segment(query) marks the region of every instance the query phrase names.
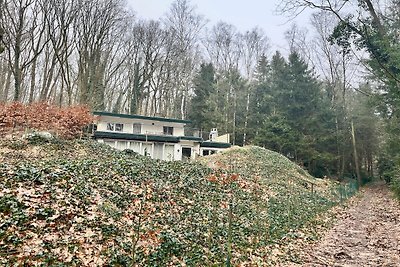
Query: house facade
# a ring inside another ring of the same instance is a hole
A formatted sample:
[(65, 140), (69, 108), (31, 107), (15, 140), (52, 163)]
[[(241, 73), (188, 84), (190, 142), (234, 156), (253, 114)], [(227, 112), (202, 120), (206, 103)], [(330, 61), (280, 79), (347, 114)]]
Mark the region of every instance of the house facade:
[(94, 138), (100, 142), (107, 144), (119, 150), (130, 149), (137, 153), (156, 159), (172, 161), (173, 160), (185, 160), (194, 159), (199, 155), (207, 155), (215, 153), (230, 147), (229, 142), (203, 141), (202, 137), (190, 136), (185, 136), (185, 126), (191, 121), (177, 119), (136, 115), (121, 114), (106, 112), (94, 112), (97, 127), (94, 133)]

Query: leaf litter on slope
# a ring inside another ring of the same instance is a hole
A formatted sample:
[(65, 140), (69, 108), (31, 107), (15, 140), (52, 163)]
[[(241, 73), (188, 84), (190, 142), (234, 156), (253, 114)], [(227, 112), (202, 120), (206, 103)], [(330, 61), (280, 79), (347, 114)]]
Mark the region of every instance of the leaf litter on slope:
[[(316, 216), (338, 202), (336, 195), (330, 193), (335, 184), (313, 178), (285, 158), (275, 153), (256, 147), (228, 151), (221, 156), (219, 169), (210, 168), (201, 163), (164, 162), (129, 153), (120, 152), (92, 141), (61, 141), (37, 146), (26, 145), (16, 146), (2, 143), (0, 170), (0, 263), (9, 266), (16, 264), (36, 265), (93, 266), (111, 265), (164, 266), (186, 266), (221, 265), (226, 262), (228, 243), (231, 243), (231, 262), (236, 265), (243, 264), (262, 265), (274, 263), (284, 256), (275, 257), (273, 248), (279, 248), (298, 235), (301, 228), (312, 222)], [(226, 158), (231, 152), (238, 162), (233, 166), (229, 166), (232, 157)], [(315, 183), (315, 193), (311, 193), (309, 182)], [(14, 153), (19, 154), (14, 157), (7, 157)]]

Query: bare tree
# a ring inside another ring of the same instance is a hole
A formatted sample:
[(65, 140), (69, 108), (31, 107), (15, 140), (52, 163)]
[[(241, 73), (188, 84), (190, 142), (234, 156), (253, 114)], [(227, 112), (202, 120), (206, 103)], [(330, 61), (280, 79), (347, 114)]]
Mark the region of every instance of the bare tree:
[[(46, 13), (47, 25), (47, 30), (51, 46), (48, 50), (44, 62), (44, 66), (40, 96), (41, 101), (49, 98), (49, 90), (54, 79), (60, 76), (59, 87), (59, 96), (57, 102), (61, 105), (64, 101), (66, 91), (66, 104), (71, 105), (73, 100), (73, 88), (74, 84), (73, 79), (73, 63), (72, 56), (74, 49), (74, 44), (73, 40), (74, 34), (74, 29), (73, 27), (78, 17), (80, 5), (78, 1), (72, 0), (41, 0), (42, 10)], [(55, 75), (57, 71), (60, 75)]]
[(309, 42), (307, 38), (308, 36), (308, 30), (305, 28), (300, 28), (296, 23), (292, 24), (290, 29), (285, 32), (285, 38), (288, 43), (290, 53), (296, 52), (298, 54), (305, 60), (306, 60), (307, 64), (313, 64), (312, 60), (312, 56), (313, 52)]
[(160, 88), (152, 85), (152, 80), (157, 78), (156, 72), (161, 67), (160, 62), (162, 62), (166, 56), (165, 49), (165, 45), (167, 37), (167, 33), (162, 28), (160, 22), (154, 21), (138, 21), (129, 34), (124, 47), (124, 54), (125, 60), (122, 70), (128, 78), (123, 88), (118, 94), (117, 100), (115, 103), (114, 110), (118, 110), (124, 106), (130, 113), (144, 113), (150, 115), (148, 109), (150, 105), (151, 99), (150, 93), (156, 94)]
[(78, 54), (78, 102), (88, 104), (94, 109), (104, 109), (105, 85), (105, 81), (104, 77), (107, 64), (107, 60), (113, 52), (113, 48), (114, 40), (118, 40), (118, 29), (124, 19), (124, 10), (122, 0), (99, 0), (93, 1), (85, 0), (80, 3), (78, 18), (75, 22), (75, 43)]
[(174, 116), (178, 116), (182, 118), (186, 118), (187, 107), (190, 91), (192, 87), (192, 81), (196, 69), (199, 64), (199, 41), (200, 33), (206, 22), (203, 17), (197, 14), (195, 8), (189, 4), (189, 0), (176, 0), (172, 5), (164, 20), (166, 30), (170, 32), (174, 41), (170, 43), (172, 48), (171, 67), (175, 70), (171, 73), (172, 90), (171, 105), (172, 109), (169, 113)]
[(242, 36), (243, 51), (242, 52), (243, 64), (245, 76), (247, 78), (250, 80), (253, 78), (254, 71), (258, 61), (261, 57), (267, 53), (270, 47), (269, 40), (263, 30), (257, 27), (245, 32)]
[[(4, 33), (4, 25), (2, 24), (4, 20), (4, 12), (0, 12), (0, 23), (1, 21), (0, 28), (0, 55), (4, 50), (4, 39), (3, 41)], [(4, 0), (0, 0), (0, 10), (4, 10), (5, 8), (5, 4)]]
[[(386, 40), (390, 31), (383, 23), (387, 16), (380, 10), (380, 3), (369, 0), (350, 1), (346, 0), (282, 0), (279, 9), (282, 13), (292, 16), (296, 16), (307, 8), (309, 8), (330, 13), (338, 19), (340, 27), (347, 30), (359, 38), (359, 44), (363, 43), (363, 47), (367, 50), (373, 60), (374, 59), (379, 67), (377, 72), (383, 73), (388, 78), (399, 84), (400, 78), (397, 74), (397, 70), (390, 65), (396, 65), (396, 54), (392, 55), (393, 61), (389, 60), (383, 56), (380, 49), (375, 48), (380, 45), (388, 54), (392, 50), (390, 42), (383, 43), (378, 40)], [(348, 34), (339, 41), (346, 45), (350, 43), (354, 40), (354, 36)]]
[(233, 69), (237, 70), (239, 69), (242, 53), (242, 37), (241, 35), (234, 26), (223, 22), (220, 22), (212, 28), (210, 32), (206, 34), (206, 38), (204, 43), (209, 61), (219, 70), (223, 72), (228, 72)]
[[(27, 71), (32, 64), (35, 65), (31, 71), (31, 78), (35, 76), (36, 60), (43, 50), (47, 41), (43, 39), (45, 28), (45, 22), (43, 18), (44, 15), (40, 10), (38, 3), (32, 0), (10, 0), (3, 3), (3, 14), (0, 18), (1, 19), (0, 24), (5, 25), (4, 30), (4, 41), (8, 63), (14, 78), (14, 88), (13, 101), (21, 101), (24, 93), (23, 81)], [(31, 88), (35, 85), (31, 84)]]

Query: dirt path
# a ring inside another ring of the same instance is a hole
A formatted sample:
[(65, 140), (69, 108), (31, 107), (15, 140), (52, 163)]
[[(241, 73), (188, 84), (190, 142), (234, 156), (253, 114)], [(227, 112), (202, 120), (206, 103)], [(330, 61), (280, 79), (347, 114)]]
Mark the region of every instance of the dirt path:
[(400, 266), (400, 206), (398, 202), (392, 198), (391, 194), (387, 187), (383, 184), (376, 184), (365, 188), (362, 197), (343, 213), (338, 216), (337, 222), (318, 243), (311, 247), (307, 248), (305, 252), (304, 263), (300, 265), (288, 265), (291, 266), (373, 266)]

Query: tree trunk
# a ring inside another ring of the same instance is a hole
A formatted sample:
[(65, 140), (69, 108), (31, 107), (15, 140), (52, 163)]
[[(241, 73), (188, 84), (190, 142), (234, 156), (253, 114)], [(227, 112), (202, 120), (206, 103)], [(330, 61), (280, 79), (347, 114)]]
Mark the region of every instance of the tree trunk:
[(227, 134), (228, 132), (228, 125), (229, 119), (228, 115), (229, 111), (228, 107), (229, 105), (229, 97), (230, 91), (229, 89), (226, 93), (225, 104), (225, 130)]
[[(245, 120), (244, 125), (243, 142), (243, 146), (246, 145), (247, 130), (248, 122), (249, 111), (250, 99), (250, 92), (248, 91), (247, 95), (246, 108)], [(251, 89), (247, 89), (249, 90)]]
[(43, 101), (47, 100), (48, 95), (50, 90), (51, 85), (53, 80), (55, 68), (55, 57), (53, 57), (50, 69), (45, 69), (46, 72), (43, 77), (42, 89), (40, 93), (40, 100)]
[(15, 89), (13, 99), (13, 101), (18, 101), (20, 100), (21, 90), (22, 74), (20, 65), (21, 51), (22, 36), (23, 32), (24, 18), (24, 11), (21, 7), (18, 12), (18, 22), (16, 31), (14, 51), (14, 64), (13, 68), (14, 80), (14, 85)]
[(14, 68), (14, 92), (13, 101), (17, 101), (20, 99), (21, 89), (21, 83), (22, 77), (20, 66), (20, 52), (21, 54), (19, 40), (18, 35), (17, 37), (15, 49)]
[(353, 150), (354, 160), (356, 171), (357, 178), (358, 184), (358, 186), (361, 186), (361, 176), (359, 166), (358, 156), (356, 147), (356, 143), (355, 130), (353, 120), (351, 120), (351, 126), (352, 140)]
[(181, 109), (181, 119), (185, 119), (186, 103), (186, 95), (187, 91), (185, 90), (186, 91), (182, 92), (182, 97), (180, 111)]
[(235, 91), (234, 96), (234, 102), (233, 119), (233, 126), (232, 124), (233, 129), (232, 138), (233, 136), (232, 144), (235, 145), (236, 143), (236, 123), (237, 107), (237, 95)]
[(31, 103), (34, 101), (34, 95), (36, 83), (36, 70), (37, 62), (36, 58), (35, 58), (32, 63), (31, 72), (31, 77), (30, 86), (29, 97), (28, 102)]
[(5, 80), (3, 94), (1, 99), (0, 97), (0, 100), (6, 102), (8, 100), (8, 96), (10, 91), (11, 81), (12, 71), (10, 70), (8, 70), (7, 73)]
[(339, 180), (341, 180), (343, 176), (343, 172), (341, 170), (341, 162), (344, 161), (344, 158), (342, 158), (341, 153), (339, 135), (339, 126), (338, 117), (336, 114), (335, 119), (335, 123), (336, 137), (337, 155), (337, 173)]

